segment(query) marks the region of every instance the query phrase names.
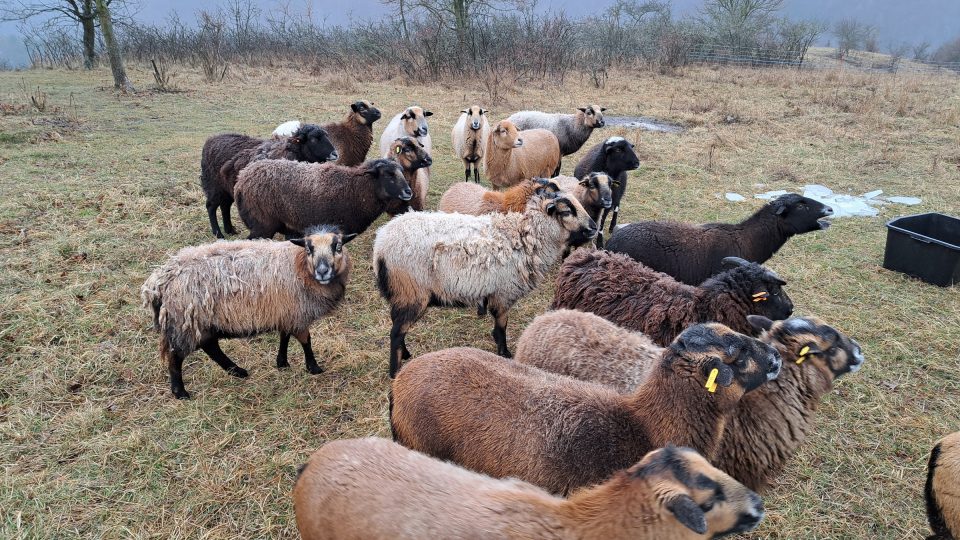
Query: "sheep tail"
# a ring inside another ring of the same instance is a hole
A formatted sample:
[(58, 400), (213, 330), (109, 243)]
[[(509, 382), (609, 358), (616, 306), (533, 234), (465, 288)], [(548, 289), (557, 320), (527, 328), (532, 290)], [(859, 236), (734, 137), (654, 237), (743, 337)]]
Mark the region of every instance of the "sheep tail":
[(389, 302), (393, 296), (390, 288), (388, 271), (385, 259), (381, 257), (377, 259), (377, 272), (376, 270), (377, 285), (380, 293), (383, 298)]

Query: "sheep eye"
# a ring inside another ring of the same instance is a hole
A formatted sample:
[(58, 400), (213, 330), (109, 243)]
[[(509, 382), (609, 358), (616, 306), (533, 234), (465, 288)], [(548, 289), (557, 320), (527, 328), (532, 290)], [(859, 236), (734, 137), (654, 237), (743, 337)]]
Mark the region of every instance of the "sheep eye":
[(714, 501), (710, 501), (706, 502), (700, 506), (700, 507), (703, 512), (707, 512), (711, 510), (712, 509), (714, 505)]

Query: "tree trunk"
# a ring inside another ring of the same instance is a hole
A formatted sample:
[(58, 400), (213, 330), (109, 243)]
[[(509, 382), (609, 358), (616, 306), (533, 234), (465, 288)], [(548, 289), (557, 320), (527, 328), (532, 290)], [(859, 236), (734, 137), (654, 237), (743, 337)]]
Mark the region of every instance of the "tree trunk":
[(101, 30), (107, 50), (111, 66), (115, 87), (120, 89), (125, 92), (135, 92), (134, 88), (127, 77), (123, 64), (123, 59), (113, 32), (111, 16), (106, 0), (96, 0), (97, 11), (100, 22)]
[(83, 34), (84, 62), (84, 68), (89, 70), (93, 69), (96, 58), (96, 30), (94, 17), (92, 14), (88, 17), (81, 19), (82, 30)]

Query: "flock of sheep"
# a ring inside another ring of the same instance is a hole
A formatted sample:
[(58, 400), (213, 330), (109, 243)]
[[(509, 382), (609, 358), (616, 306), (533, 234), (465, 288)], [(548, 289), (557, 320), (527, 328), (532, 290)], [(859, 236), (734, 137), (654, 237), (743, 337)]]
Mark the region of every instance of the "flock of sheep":
[[(567, 115), (523, 110), (491, 127), (481, 106), (463, 109), (451, 135), (465, 178), (445, 191), (435, 212), (426, 210), (433, 150), (427, 110), (413, 105), (393, 117), (380, 138), (379, 158), (366, 160), (381, 112), (368, 101), (356, 101), (343, 121), (322, 125), (286, 122), (268, 139), (225, 133), (206, 140), (201, 156), (201, 180), (213, 235), (237, 234), (229, 215), (234, 202), (251, 238), (183, 248), (152, 273), (141, 288), (142, 303), (152, 311), (174, 396), (188, 399), (181, 368), (185, 357), (199, 348), (233, 377), (248, 375), (221, 350), (218, 340), (275, 331), (281, 335), (276, 367), (285, 369), (291, 335), (302, 345), (308, 373), (323, 373), (312, 351), (310, 326), (342, 302), (353, 267), (345, 245), (385, 213), (393, 217), (375, 233), (372, 269), (392, 320), (389, 348), (390, 421), (394, 442), (375, 438), (335, 441), (322, 446), (301, 470), (294, 489), (296, 521), (303, 538), (712, 538), (754, 529), (765, 515), (760, 496), (812, 429), (818, 402), (837, 378), (859, 370), (865, 359), (857, 342), (816, 317), (796, 317), (782, 277), (762, 265), (792, 236), (825, 229), (832, 209), (800, 195), (783, 195), (739, 223), (697, 225), (652, 221), (615, 226), (629, 171), (640, 167), (632, 143), (612, 136), (590, 148), (570, 176), (559, 176), (562, 157), (578, 151), (604, 122), (604, 108), (592, 104)], [(455, 348), (411, 356), (404, 337), (430, 306), (467, 307), (492, 316), (497, 355), (472, 348)], [(941, 440), (931, 454), (926, 499), (935, 539), (960, 532), (960, 506), (955, 488), (960, 477), (960, 433)], [(535, 318), (518, 339), (513, 361), (506, 332), (510, 308), (542, 282), (560, 261), (552, 310)], [(495, 189), (480, 186), (481, 169)], [(601, 231), (612, 213), (606, 243)]]

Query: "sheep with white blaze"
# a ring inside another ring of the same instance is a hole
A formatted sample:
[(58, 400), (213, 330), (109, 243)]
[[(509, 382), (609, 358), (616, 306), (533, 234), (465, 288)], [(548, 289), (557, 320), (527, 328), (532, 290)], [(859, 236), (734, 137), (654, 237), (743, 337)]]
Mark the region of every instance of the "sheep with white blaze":
[(455, 155), (463, 161), (465, 173), (464, 181), (469, 183), (472, 169), (474, 182), (480, 183), (480, 168), (489, 132), (489, 123), (486, 117), (487, 110), (475, 105), (461, 111), (461, 115), (452, 130), (452, 141)]
[(602, 112), (607, 109), (598, 105), (589, 105), (584, 107), (579, 107), (576, 113), (571, 114), (549, 113), (538, 111), (521, 111), (513, 114), (508, 119), (516, 125), (518, 130), (547, 129), (558, 138), (561, 154), (565, 156), (577, 152), (589, 138), (594, 129), (604, 127), (605, 123)]
[(575, 177), (580, 178), (592, 172), (604, 172), (612, 179), (617, 182), (617, 186), (613, 188), (612, 199), (612, 209), (604, 209), (599, 222), (600, 232), (600, 240), (599, 244), (602, 248), (602, 235), (604, 224), (609, 213), (613, 213), (609, 229), (610, 233), (614, 231), (619, 214), (621, 201), (627, 187), (628, 171), (638, 169), (641, 163), (635, 152), (635, 146), (622, 137), (614, 136), (588, 150), (575, 168)]

